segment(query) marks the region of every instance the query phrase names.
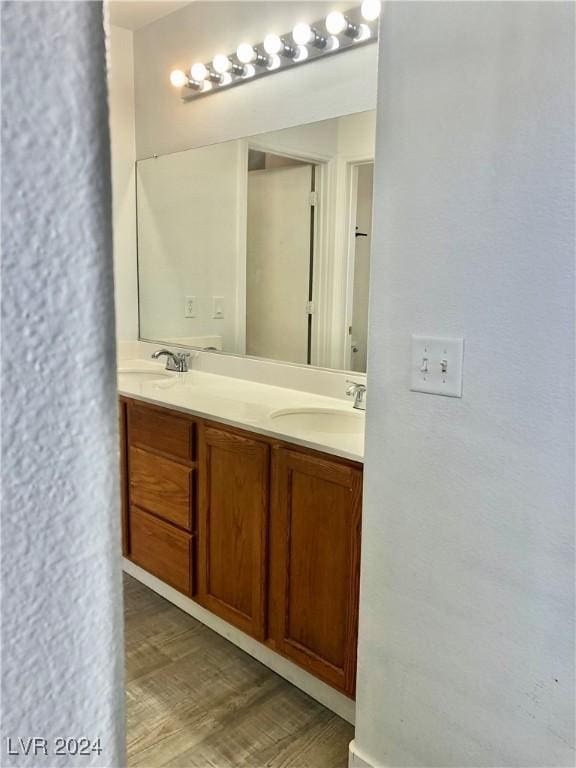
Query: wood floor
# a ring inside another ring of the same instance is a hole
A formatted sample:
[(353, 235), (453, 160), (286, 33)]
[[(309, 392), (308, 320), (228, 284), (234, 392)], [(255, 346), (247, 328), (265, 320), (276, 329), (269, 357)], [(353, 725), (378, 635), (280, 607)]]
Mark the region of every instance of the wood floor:
[(127, 701), (128, 765), (132, 767), (159, 768), (164, 765), (189, 768), (346, 768), (348, 760), (348, 745), (353, 736), (353, 727), (245, 653), (129, 576), (125, 576), (125, 631), (127, 678)]

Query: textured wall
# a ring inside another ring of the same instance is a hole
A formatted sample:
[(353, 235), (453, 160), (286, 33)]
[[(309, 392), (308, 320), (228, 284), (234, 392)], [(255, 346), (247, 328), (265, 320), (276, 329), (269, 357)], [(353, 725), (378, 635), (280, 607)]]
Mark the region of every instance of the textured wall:
[[(382, 21), (368, 386), (368, 421), (356, 744), (377, 766), (523, 766), (574, 766), (574, 186), (574, 4), (541, 2), (391, 2)], [(410, 336), (413, 332), (466, 337), (463, 400), (409, 392)]]
[[(2, 283), (3, 424), (2, 573), (2, 724), (1, 765), (89, 765), (114, 766), (123, 764), (123, 709), (121, 608), (110, 191), (104, 43), (100, 2), (9, 2), (3, 4), (2, 33), (3, 80), (2, 197), (3, 278)], [(101, 738), (102, 755), (55, 757), (53, 740), (55, 736)], [(23, 752), (17, 738), (47, 738), (47, 754), (8, 756), (8, 736), (13, 750)]]

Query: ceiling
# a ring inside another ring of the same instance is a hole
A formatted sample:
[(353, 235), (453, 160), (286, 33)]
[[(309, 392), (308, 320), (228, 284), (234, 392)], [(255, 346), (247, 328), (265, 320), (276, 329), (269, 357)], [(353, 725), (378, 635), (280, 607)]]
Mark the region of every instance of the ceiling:
[(109, 16), (111, 25), (122, 27), (134, 31), (189, 4), (191, 0), (182, 1), (168, 0), (108, 0)]

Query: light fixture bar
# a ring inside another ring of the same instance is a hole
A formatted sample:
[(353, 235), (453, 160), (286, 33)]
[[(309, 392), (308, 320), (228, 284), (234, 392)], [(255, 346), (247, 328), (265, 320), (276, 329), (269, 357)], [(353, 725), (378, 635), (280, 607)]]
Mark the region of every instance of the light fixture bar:
[(201, 62), (194, 64), (185, 72), (176, 69), (170, 76), (171, 85), (180, 88), (182, 101), (189, 101), (204, 97), (282, 71), (335, 54), (376, 42), (378, 35), (380, 0), (364, 0), (362, 6), (356, 6), (344, 12), (332, 12), (322, 19), (310, 24), (296, 18), (294, 27), (291, 31), (283, 34), (270, 33), (261, 43), (242, 42), (232, 54), (217, 54), (211, 62), (205, 64)]

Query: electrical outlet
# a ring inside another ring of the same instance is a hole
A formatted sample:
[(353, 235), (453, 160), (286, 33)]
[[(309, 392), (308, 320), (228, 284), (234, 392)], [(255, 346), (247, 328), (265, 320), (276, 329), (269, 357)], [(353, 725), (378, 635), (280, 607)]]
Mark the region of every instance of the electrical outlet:
[(185, 318), (196, 318), (196, 298), (193, 296), (185, 296), (185, 305), (184, 314)]
[(213, 319), (224, 319), (224, 297), (218, 297), (214, 296), (213, 299)]

